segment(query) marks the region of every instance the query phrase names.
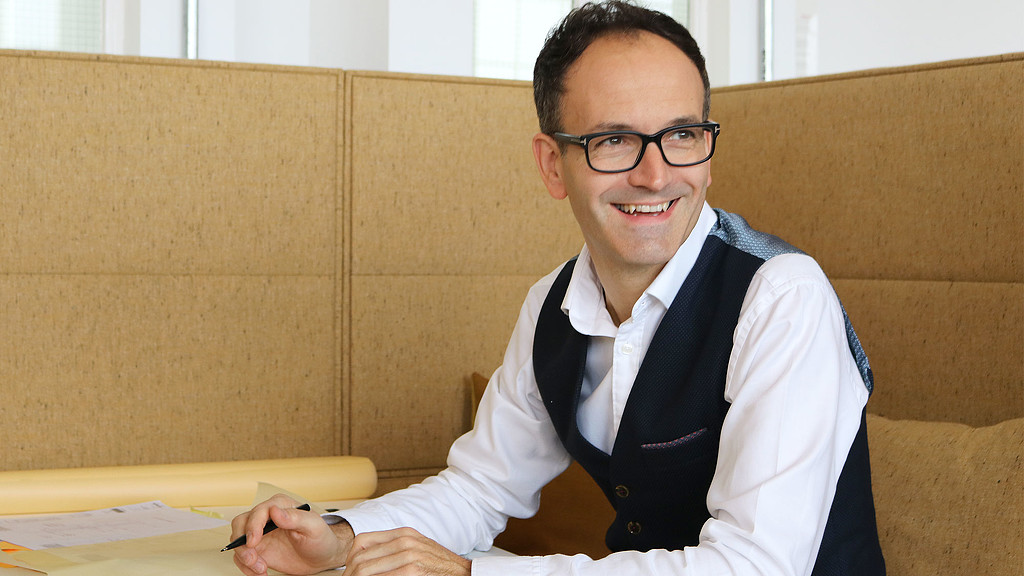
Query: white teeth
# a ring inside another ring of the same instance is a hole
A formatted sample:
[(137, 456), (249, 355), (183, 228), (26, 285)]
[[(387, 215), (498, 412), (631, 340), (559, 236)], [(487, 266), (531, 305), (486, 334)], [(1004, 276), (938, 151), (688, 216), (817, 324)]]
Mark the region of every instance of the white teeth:
[(656, 205), (644, 205), (620, 204), (615, 206), (621, 211), (628, 214), (643, 213), (658, 213), (666, 211), (670, 206), (672, 202), (671, 201)]

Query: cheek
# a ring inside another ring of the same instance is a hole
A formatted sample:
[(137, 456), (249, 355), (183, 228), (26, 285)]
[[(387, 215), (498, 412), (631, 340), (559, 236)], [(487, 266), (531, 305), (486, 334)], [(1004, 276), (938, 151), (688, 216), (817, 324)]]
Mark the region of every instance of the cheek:
[(596, 220), (596, 208), (590, 198), (581, 194), (579, 190), (575, 190), (568, 195), (568, 198), (571, 209), (576, 220), (580, 227), (584, 229), (588, 228), (590, 223)]
[(616, 185), (616, 175), (601, 174), (593, 171), (584, 162), (583, 166), (565, 172), (566, 189), (570, 202), (576, 209), (603, 203), (602, 197), (606, 191), (614, 190)]
[(704, 165), (700, 165), (692, 168), (700, 168), (687, 174), (684, 180), (688, 188), (694, 191), (694, 196), (703, 196), (707, 188), (711, 183), (710, 166)]
[(711, 160), (709, 160), (704, 163), (694, 167), (698, 169), (697, 173), (695, 174), (695, 178), (701, 182), (705, 187), (711, 184)]

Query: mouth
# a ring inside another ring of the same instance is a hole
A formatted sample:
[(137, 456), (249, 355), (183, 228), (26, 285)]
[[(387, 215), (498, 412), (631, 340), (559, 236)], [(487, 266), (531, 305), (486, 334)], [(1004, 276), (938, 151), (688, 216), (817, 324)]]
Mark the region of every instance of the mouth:
[(671, 200), (660, 204), (616, 204), (614, 205), (619, 211), (629, 215), (642, 214), (658, 214), (666, 212), (674, 204), (675, 200)]

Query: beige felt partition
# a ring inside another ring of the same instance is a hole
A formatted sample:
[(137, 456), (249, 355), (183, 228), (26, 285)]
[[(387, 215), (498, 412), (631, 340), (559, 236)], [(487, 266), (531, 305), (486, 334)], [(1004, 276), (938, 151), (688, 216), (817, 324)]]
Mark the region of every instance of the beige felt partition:
[(0, 470), (335, 455), (341, 451), (339, 265), (336, 251), (341, 77), (338, 71), (4, 51), (0, 53), (0, 429)]
[(833, 281), (837, 291), (850, 311), (873, 366), (876, 379), (876, 393), (868, 403), (872, 412), (901, 419), (948, 421), (986, 427), (1022, 415), (1022, 363), (1024, 359), (1024, 285), (1017, 283), (991, 283), (891, 280), (840, 280)]
[(351, 261), (350, 397), (351, 453), (370, 456), (385, 479), (384, 487), (402, 484), (399, 478), (388, 484), (388, 477), (414, 477), (442, 466), (449, 445), (470, 424), (467, 375), (474, 370), (490, 373), (499, 363), (525, 293), (532, 283), (578, 251), (582, 243), (567, 203), (553, 201), (542, 185), (533, 162), (530, 141), (537, 128), (529, 83), (353, 72), (349, 76), (351, 222), (347, 239)]
[[(352, 454), (369, 457), (380, 471), (382, 492), (440, 469), (450, 443), (470, 422), (467, 376), (497, 368), (526, 291), (532, 283), (578, 251), (582, 241), (567, 203), (551, 200), (539, 180), (529, 147), (536, 124), (530, 83), (238, 64), (0, 51), (0, 470), (243, 460)], [(947, 419), (980, 426), (1024, 414), (1024, 105), (1024, 55), (1000, 57), (714, 90), (712, 115), (724, 125), (709, 200), (812, 253), (833, 279), (873, 361), (878, 386), (869, 410), (891, 418)]]
[(712, 117), (724, 124), (714, 162), (712, 202), (746, 213), (753, 224), (772, 230), (816, 256), (826, 271), (847, 278), (1020, 283), (1024, 278), (1024, 241), (1020, 232), (1024, 216), (1024, 98), (1024, 54), (717, 89), (712, 98)]
[(714, 183), (708, 197), (711, 203), (746, 215), (754, 226), (779, 235), (816, 257), (833, 280), (873, 363), (877, 386), (868, 410), (893, 418), (941, 419), (981, 426), (1024, 414), (1024, 180), (1024, 54), (720, 89), (713, 92), (712, 115), (724, 126), (713, 164)]

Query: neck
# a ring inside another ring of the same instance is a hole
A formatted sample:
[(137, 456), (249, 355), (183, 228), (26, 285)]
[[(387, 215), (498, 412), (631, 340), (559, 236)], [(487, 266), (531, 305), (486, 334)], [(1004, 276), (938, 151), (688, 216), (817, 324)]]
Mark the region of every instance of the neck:
[(605, 271), (595, 261), (595, 267), (603, 288), (606, 307), (616, 327), (631, 317), (633, 307), (660, 272), (665, 265), (626, 270), (616, 269)]

